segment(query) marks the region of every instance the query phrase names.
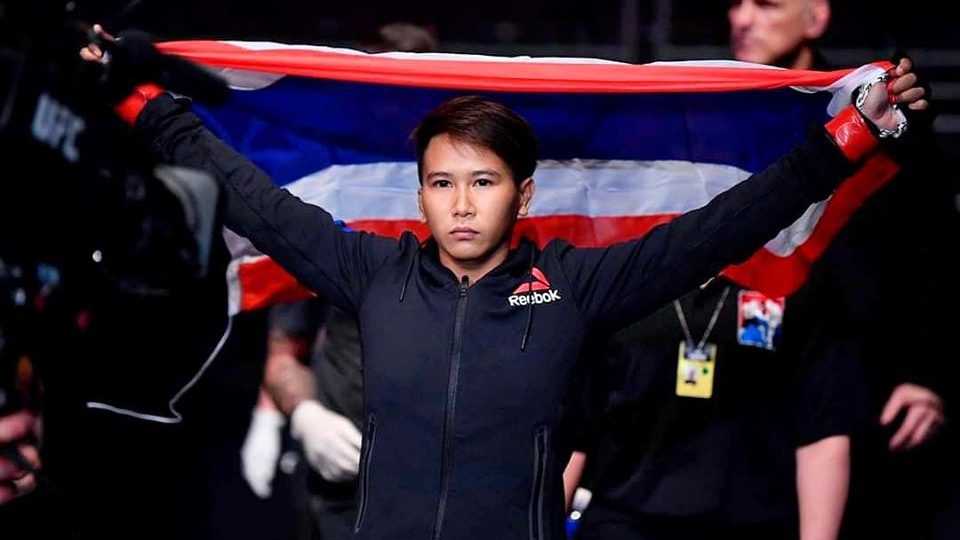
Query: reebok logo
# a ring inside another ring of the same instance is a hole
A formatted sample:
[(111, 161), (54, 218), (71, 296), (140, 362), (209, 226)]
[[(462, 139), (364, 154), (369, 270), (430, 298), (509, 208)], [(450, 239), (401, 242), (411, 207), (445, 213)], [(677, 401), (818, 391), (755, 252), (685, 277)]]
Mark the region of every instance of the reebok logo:
[(508, 297), (508, 304), (515, 307), (550, 303), (561, 300), (561, 297), (558, 290), (552, 290), (549, 282), (542, 272), (542, 271), (535, 267), (531, 271), (533, 279), (526, 281), (516, 288), (511, 296)]

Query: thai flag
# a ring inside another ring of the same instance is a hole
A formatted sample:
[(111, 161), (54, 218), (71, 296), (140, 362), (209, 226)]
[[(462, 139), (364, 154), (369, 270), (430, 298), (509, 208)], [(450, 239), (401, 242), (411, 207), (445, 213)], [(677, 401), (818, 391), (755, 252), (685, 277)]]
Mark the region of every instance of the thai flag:
[[(482, 93), (514, 108), (534, 126), (541, 145), (536, 194), (530, 214), (516, 230), (542, 244), (557, 236), (582, 246), (601, 246), (642, 235), (655, 226), (698, 206), (776, 160), (804, 137), (810, 123), (822, 124), (849, 102), (852, 90), (891, 67), (884, 62), (836, 72), (791, 71), (733, 62), (687, 62), (638, 65), (573, 58), (506, 58), (465, 55), (394, 53), (372, 55), (349, 50), (267, 43), (194, 41), (165, 43), (161, 48), (223, 71), (234, 90), (227, 106), (199, 111), (210, 128), (266, 171), (276, 182), (309, 203), (320, 205), (349, 227), (394, 236), (411, 229), (423, 238), (429, 233), (419, 222), (416, 202), (417, 178), (414, 149), (408, 135), (424, 114), (451, 96)], [(895, 163), (878, 155), (855, 177), (846, 181), (829, 200), (815, 205), (744, 264), (726, 269), (726, 275), (744, 286), (776, 297), (791, 293), (803, 283), (812, 264), (859, 205), (897, 172)], [(230, 245), (236, 258), (230, 269), (232, 313), (306, 296), (293, 279), (241, 240)]]

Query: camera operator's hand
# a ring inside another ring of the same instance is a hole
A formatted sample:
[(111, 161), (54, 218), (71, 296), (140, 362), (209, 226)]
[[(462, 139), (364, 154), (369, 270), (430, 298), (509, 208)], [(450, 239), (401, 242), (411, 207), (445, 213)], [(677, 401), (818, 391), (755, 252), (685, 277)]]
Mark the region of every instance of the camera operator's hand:
[[(31, 467), (36, 468), (40, 466), (39, 454), (36, 447), (31, 441), (36, 433), (37, 417), (32, 413), (25, 411), (20, 411), (10, 415), (0, 417), (0, 505), (35, 490), (36, 484), (36, 478), (23, 463), (18, 463), (21, 457)], [(14, 450), (19, 450), (19, 456), (15, 455)]]

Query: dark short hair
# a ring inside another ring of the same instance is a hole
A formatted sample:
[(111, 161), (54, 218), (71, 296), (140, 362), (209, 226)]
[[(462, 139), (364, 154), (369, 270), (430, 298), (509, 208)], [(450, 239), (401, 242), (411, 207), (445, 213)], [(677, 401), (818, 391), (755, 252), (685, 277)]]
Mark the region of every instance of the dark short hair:
[(496, 154), (509, 168), (517, 183), (533, 175), (537, 163), (538, 145), (532, 128), (520, 115), (504, 105), (480, 96), (463, 96), (448, 100), (429, 113), (414, 130), (412, 137), (416, 144), (418, 175), (422, 183), (423, 156), (430, 141), (438, 135), (446, 134), (455, 140), (484, 147)]
[(405, 22), (394, 22), (379, 27), (374, 35), (369, 38), (362, 44), (362, 48), (368, 52), (435, 52), (438, 48), (438, 42), (430, 30), (422, 26)]

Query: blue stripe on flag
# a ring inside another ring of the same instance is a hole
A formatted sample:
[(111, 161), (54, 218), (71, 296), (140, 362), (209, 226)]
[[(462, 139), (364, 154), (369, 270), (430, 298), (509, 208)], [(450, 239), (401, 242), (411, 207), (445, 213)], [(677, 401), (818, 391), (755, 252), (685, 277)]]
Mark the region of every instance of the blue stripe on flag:
[[(825, 123), (829, 92), (808, 94), (788, 89), (718, 93), (601, 94), (483, 93), (517, 110), (534, 126), (540, 140), (540, 159), (572, 159), (679, 160), (732, 165), (748, 171), (759, 171), (802, 139), (809, 123)], [(197, 108), (206, 123), (222, 138), (254, 161), (281, 185), (332, 165), (414, 160), (414, 148), (409, 136), (414, 126), (427, 112), (444, 100), (467, 92), (330, 81), (289, 76), (262, 90), (234, 92), (228, 105), (214, 109)]]

